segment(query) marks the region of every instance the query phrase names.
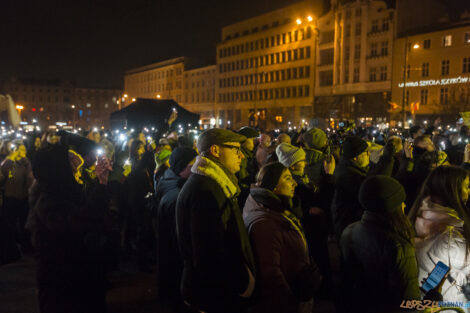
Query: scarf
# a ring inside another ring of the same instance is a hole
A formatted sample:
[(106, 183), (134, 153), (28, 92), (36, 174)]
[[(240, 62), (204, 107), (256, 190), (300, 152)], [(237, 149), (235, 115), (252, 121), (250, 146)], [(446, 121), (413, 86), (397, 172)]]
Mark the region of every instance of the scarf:
[(240, 189), (238, 185), (238, 181), (235, 175), (232, 174), (227, 170), (216, 160), (210, 157), (197, 156), (196, 160), (190, 172), (205, 176), (206, 176), (214, 180), (222, 189), (225, 195), (228, 199), (235, 197), (240, 193)]

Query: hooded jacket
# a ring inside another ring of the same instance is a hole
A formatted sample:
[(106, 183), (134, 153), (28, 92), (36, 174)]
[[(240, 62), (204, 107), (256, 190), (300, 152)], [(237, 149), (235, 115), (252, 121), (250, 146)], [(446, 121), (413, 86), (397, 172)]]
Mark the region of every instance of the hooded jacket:
[(179, 194), (176, 206), (176, 216), (178, 243), (184, 263), (184, 267), (181, 285), (181, 291), (183, 299), (196, 309), (207, 311), (242, 312), (246, 310), (247, 300), (251, 295), (254, 289), (254, 261), (249, 240), (237, 202), (237, 197), (239, 190), (236, 177), (227, 171), (216, 161), (202, 156), (198, 156), (192, 168), (192, 173)]
[[(321, 283), (321, 276), (315, 263), (310, 261), (308, 250), (303, 230), (299, 227), (282, 212), (290, 207), (270, 191), (264, 188), (252, 187), (243, 211), (244, 220), (250, 236), (256, 258), (259, 277), (260, 298), (252, 308), (252, 312), (280, 313), (289, 312), (309, 312), (307, 303)], [(299, 294), (299, 290), (303, 290), (303, 294)]]
[[(451, 208), (443, 206), (433, 202), (429, 197), (424, 199), (415, 222), (415, 229), (417, 237), (416, 253), (419, 269), (419, 281), (428, 277), (428, 275), (434, 268), (439, 260), (450, 267), (449, 278), (443, 284), (442, 291), (443, 301), (460, 301), (467, 302), (468, 300), (463, 293), (460, 288), (470, 282), (468, 278), (470, 275), (470, 263), (466, 254), (467, 245), (462, 233), (463, 220), (459, 218), (456, 211)], [(470, 308), (466, 308), (466, 312), (470, 312)], [(452, 278), (455, 282), (451, 283)]]

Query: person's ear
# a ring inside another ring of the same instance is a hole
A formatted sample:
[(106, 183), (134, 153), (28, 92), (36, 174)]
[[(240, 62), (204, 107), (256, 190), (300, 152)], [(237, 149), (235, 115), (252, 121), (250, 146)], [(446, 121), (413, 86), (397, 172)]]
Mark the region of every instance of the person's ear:
[(219, 146), (215, 145), (212, 145), (209, 150), (211, 155), (218, 158), (220, 155), (220, 150)]

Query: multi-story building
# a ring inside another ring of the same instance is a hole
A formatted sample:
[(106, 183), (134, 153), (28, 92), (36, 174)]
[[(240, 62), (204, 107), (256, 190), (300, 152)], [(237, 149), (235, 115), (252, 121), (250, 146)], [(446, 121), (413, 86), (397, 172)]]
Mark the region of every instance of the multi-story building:
[(92, 126), (100, 127), (102, 126), (107, 127), (109, 120), (109, 114), (117, 109), (117, 101), (122, 91), (114, 89), (80, 88), (70, 81), (27, 79), (10, 78), (4, 83), (2, 92), (11, 95), (16, 105), (22, 107), (21, 116), (23, 120), (31, 123), (34, 119), (41, 126), (46, 127), (50, 125), (54, 125), (58, 122), (87, 129)]
[[(460, 21), (448, 23), (441, 23), (420, 29), (416, 29), (402, 33), (401, 37), (395, 40), (393, 57), (392, 102), (397, 105), (395, 120), (408, 120), (414, 112), (418, 118), (436, 114), (455, 118), (459, 112), (470, 110), (470, 13), (461, 12)], [(402, 110), (403, 105), (405, 109), (405, 116)]]
[(127, 71), (124, 77), (124, 95), (120, 103), (124, 102), (124, 106), (129, 105), (134, 99), (139, 98), (168, 99), (172, 99), (179, 103), (183, 100), (183, 73), (188, 59), (182, 57), (171, 59), (152, 64)]
[(189, 111), (200, 114), (201, 124), (210, 124), (211, 120), (215, 122), (215, 117), (214, 113), (215, 109), (215, 92), (216, 70), (216, 65), (212, 65), (208, 66), (184, 71), (184, 87), (182, 103), (181, 104)]
[(327, 118), (371, 120), (383, 120), (387, 118), (388, 101), (390, 101), (392, 53), (395, 20), (394, 9), (387, 6), (385, 1), (371, 1), (357, 0), (355, 1), (332, 1), (331, 10), (319, 19), (318, 23), (319, 35), (316, 72), (314, 112), (316, 116)]
[(238, 127), (245, 125), (258, 125), (263, 128), (283, 127), (312, 115), (314, 59), (316, 38), (315, 33), (316, 18), (324, 11), (320, 1), (305, 1), (296, 4), (227, 26), (223, 28), (221, 41), (217, 46), (216, 119), (222, 126), (228, 126), (230, 121), (231, 126)]

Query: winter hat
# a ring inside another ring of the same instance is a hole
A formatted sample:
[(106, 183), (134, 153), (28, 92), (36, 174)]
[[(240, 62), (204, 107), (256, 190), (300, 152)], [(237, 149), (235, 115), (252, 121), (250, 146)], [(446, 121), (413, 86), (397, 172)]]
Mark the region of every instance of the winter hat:
[(248, 138), (255, 138), (259, 136), (259, 132), (255, 129), (251, 127), (245, 126), (246, 127), (242, 127), (238, 132), (238, 134), (242, 135)]
[(72, 150), (68, 150), (68, 152), (69, 162), (72, 169), (72, 173), (76, 173), (80, 167), (84, 164), (84, 160), (81, 156), (81, 155), (76, 152)]
[(179, 147), (172, 151), (170, 158), (169, 157), (170, 168), (177, 175), (183, 171), (186, 167), (197, 155), (196, 151), (194, 149), (187, 147)]
[(209, 152), (208, 151), (212, 145), (220, 145), (229, 142), (237, 142), (241, 143), (248, 139), (244, 136), (231, 131), (226, 129), (217, 128), (213, 128), (202, 132), (198, 139), (197, 146), (199, 153)]
[(372, 176), (366, 179), (362, 184), (359, 191), (359, 201), (364, 209), (368, 211), (383, 212), (392, 212), (398, 208), (406, 199), (406, 194), (402, 185), (396, 180), (388, 176), (380, 175)]
[(281, 143), (281, 144), (277, 146), (276, 151), (280, 164), (281, 163), (286, 167), (288, 168), (300, 161), (301, 161), (306, 159), (306, 155), (303, 149), (301, 148), (296, 147), (292, 145), (284, 143)]
[(286, 168), (282, 163), (278, 162), (272, 162), (263, 166), (260, 170), (258, 174), (263, 172), (264, 174), (260, 182), (259, 178), (257, 178), (257, 184), (259, 187), (267, 189), (273, 191), (274, 189), (277, 185), (282, 174), (286, 169)]
[(317, 149), (319, 150), (323, 148), (327, 145), (327, 137), (326, 133), (322, 130), (318, 128), (312, 128), (303, 134), (302, 137), (305, 144), (308, 148)]
[(343, 156), (347, 159), (351, 159), (357, 156), (362, 153), (368, 149), (368, 145), (367, 142), (362, 139), (358, 137), (351, 136), (346, 138), (343, 144)]
[(172, 153), (171, 151), (166, 149), (162, 149), (161, 151), (155, 154), (155, 161), (157, 165), (158, 166), (159, 166), (165, 163), (170, 157), (170, 156)]

